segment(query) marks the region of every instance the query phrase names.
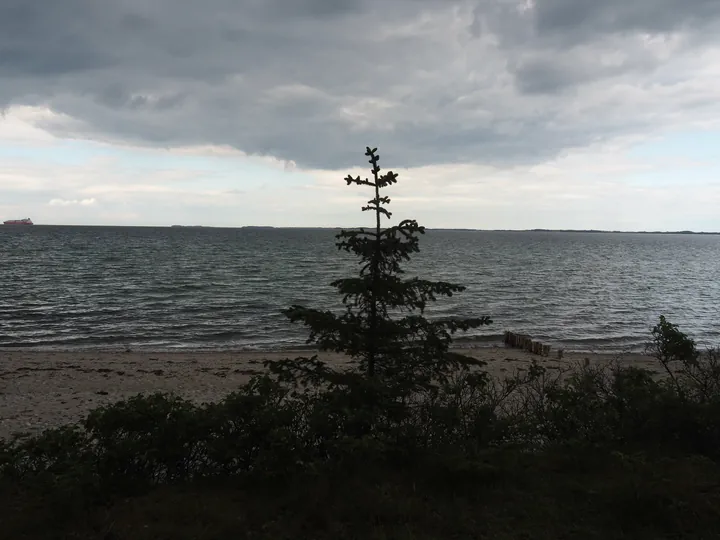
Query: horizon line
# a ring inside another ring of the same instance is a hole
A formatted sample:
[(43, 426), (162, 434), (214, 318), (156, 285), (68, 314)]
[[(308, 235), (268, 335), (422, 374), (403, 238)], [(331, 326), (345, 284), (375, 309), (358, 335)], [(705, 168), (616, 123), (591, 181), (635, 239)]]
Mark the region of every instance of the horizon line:
[[(425, 227), (425, 230), (446, 231), (489, 232), (537, 232), (560, 233), (594, 233), (617, 234), (671, 234), (694, 235), (720, 235), (720, 231), (665, 230), (620, 230), (598, 229), (556, 229), (542, 228), (520, 229), (491, 229), (456, 227)], [(188, 228), (192, 229), (203, 228), (226, 229), (325, 229), (329, 230), (350, 229), (372, 229), (372, 226), (281, 226), (259, 225), (217, 225), (140, 225), (94, 224), (36, 224), (32, 227), (96, 227), (139, 228)], [(2, 228), (25, 228), (28, 226), (20, 226), (6, 225)]]

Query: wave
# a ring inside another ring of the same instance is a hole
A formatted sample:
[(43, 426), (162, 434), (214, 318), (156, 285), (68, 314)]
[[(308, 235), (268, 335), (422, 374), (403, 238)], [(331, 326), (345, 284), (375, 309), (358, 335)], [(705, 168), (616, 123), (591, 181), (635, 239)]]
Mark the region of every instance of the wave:
[[(169, 229), (79, 228), (46, 227), (22, 236), (8, 235), (9, 247), (2, 254), (5, 273), (0, 284), (0, 347), (97, 347), (130, 345), (134, 347), (190, 347), (268, 349), (303, 346), (307, 331), (300, 325), (291, 325), (279, 311), (296, 303), (338, 313), (343, 309), (330, 281), (358, 270), (352, 259), (339, 259), (328, 230), (274, 230), (270, 233), (229, 229), (203, 229), (202, 239), (193, 234), (179, 236)], [(526, 333), (557, 348), (592, 351), (641, 350), (660, 314), (665, 314), (702, 346), (718, 344), (717, 309), (720, 304), (720, 288), (714, 286), (720, 261), (720, 237), (552, 235), (433, 231), (421, 240), (421, 250), (406, 274), (466, 284), (467, 290), (428, 307), (428, 318), (491, 315), (494, 325), (454, 336), (460, 346), (491, 346), (501, 342), (504, 329)], [(692, 272), (684, 263), (692, 260)]]

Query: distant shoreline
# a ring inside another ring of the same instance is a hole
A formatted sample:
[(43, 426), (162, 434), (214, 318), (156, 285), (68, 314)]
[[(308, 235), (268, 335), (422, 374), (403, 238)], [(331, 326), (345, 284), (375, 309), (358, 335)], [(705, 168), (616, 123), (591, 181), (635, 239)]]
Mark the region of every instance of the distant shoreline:
[(465, 229), (459, 228), (455, 229), (437, 228), (427, 228), (427, 230), (444, 231), (490, 232), (542, 233), (583, 233), (606, 234), (637, 234), (660, 235), (720, 235), (720, 232), (692, 231), (633, 231), (611, 230), (587, 229), (589, 230), (567, 229)]
[[(657, 235), (704, 235), (709, 236), (720, 235), (720, 231), (692, 231), (688, 230), (676, 231), (635, 231), (588, 229), (545, 229), (541, 228), (529, 229), (487, 229), (426, 227), (427, 231), (487, 232), (522, 233), (580, 233), (603, 234), (634, 234)], [(89, 228), (136, 228), (159, 229), (173, 228), (192, 229), (237, 229), (260, 230), (331, 230), (371, 228), (367, 226), (307, 227), (295, 226), (297, 227), (285, 226), (281, 227), (248, 225), (244, 226), (183, 225), (89, 225), (75, 224), (71, 225), (59, 224), (35, 224), (34, 227), (66, 227)]]

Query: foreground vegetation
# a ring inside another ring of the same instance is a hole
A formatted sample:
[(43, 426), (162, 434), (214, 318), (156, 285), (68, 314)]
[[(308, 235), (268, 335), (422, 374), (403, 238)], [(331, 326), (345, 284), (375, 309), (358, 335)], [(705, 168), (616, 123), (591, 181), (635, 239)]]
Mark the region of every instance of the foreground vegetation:
[(142, 395), (93, 411), (81, 425), (50, 430), (37, 437), (0, 442), (0, 536), (11, 538), (501, 538), (716, 538), (720, 525), (720, 353), (714, 349), (701, 354), (692, 340), (663, 317), (652, 330), (647, 350), (665, 370), (664, 378), (618, 362), (605, 366), (579, 365), (562, 374), (535, 363), (529, 371), (500, 380), (491, 379), (478, 361), (450, 351), (453, 333), (493, 322), (486, 316), (463, 320), (426, 320), (423, 309), (438, 297), (463, 292), (460, 285), (404, 277), (400, 264), (418, 249), (417, 236), (425, 231), (412, 220), (381, 229), (389, 199), (379, 191), (398, 181), (392, 171), (381, 176), (375, 151), (368, 148), (373, 180), (348, 177), (347, 183), (371, 187), (375, 195), (364, 209), (376, 213), (374, 229), (341, 232), (337, 247), (359, 255), (360, 275), (334, 282), (346, 308), (341, 315), (293, 305), (285, 314), (310, 328), (309, 342), (324, 350), (343, 351), (352, 360), (348, 368), (327, 365), (314, 356), (267, 363), (267, 371), (218, 403), (198, 405), (167, 394)]
[(272, 539), (327, 538), (388, 539), (482, 538), (505, 539), (610, 538), (647, 539), (672, 538), (717, 539), (720, 476), (716, 464), (696, 457), (614, 453), (598, 450), (559, 449), (539, 456), (515, 451), (490, 452), (462, 465), (445, 464), (407, 465), (400, 468), (364, 460), (299, 473), (283, 478), (251, 478), (162, 486), (130, 496), (105, 495), (97, 500), (79, 499), (77, 491), (49, 493), (2, 490), (1, 538), (155, 539), (161, 538), (186, 539), (262, 538)]
[(140, 396), (94, 411), (82, 425), (51, 430), (38, 437), (5, 442), (0, 451), (0, 538), (379, 538), (716, 538), (720, 516), (720, 404), (718, 354), (714, 352), (689, 363), (673, 358), (668, 364), (674, 376), (656, 380), (648, 373), (619, 365), (602, 368), (579, 366), (562, 379), (538, 366), (532, 374), (486, 383), (480, 372), (463, 374), (432, 391), (419, 393), (413, 402), (390, 410), (375, 408), (371, 432), (357, 433), (369, 414), (354, 395), (321, 389), (298, 393), (268, 376), (260, 377), (221, 402), (199, 406), (168, 395)]

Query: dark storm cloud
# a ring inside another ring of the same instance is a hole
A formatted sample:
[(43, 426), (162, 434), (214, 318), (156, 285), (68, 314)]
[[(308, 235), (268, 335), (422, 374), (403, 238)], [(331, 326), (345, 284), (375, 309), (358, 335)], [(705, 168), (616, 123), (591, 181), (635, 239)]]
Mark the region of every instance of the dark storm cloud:
[[(692, 42), (696, 46), (719, 43), (720, 1), (714, 0), (543, 0), (529, 0), (522, 2), (489, 0), (477, 4), (470, 30), (478, 37), (487, 32), (496, 36), (509, 61), (509, 70), (516, 79), (516, 88), (523, 93), (558, 93), (581, 84), (629, 73), (638, 75), (638, 81), (667, 60), (651, 56), (636, 43), (643, 37), (667, 38), (677, 33), (682, 34), (688, 48)], [(614, 52), (628, 53), (628, 58), (616, 65), (609, 66), (601, 64), (600, 55)]]
[(103, 44), (96, 42), (86, 26), (88, 21), (99, 20), (101, 13), (92, 2), (85, 0), (69, 0), (60, 2), (49, 0), (36, 0), (29, 2), (22, 0), (1, 0), (0, 5), (0, 77), (4, 78), (23, 75), (40, 76), (52, 76), (114, 65), (112, 57), (107, 55)]
[[(16, 104), (46, 104), (62, 116), (45, 127), (64, 136), (98, 138), (161, 146), (220, 144), (297, 163), (301, 167), (334, 168), (355, 165), (366, 144), (381, 146), (395, 162), (410, 166), (452, 162), (533, 163), (570, 147), (650, 128), (660, 115), (648, 115), (641, 105), (610, 97), (599, 86), (617, 79), (627, 86), (636, 85), (671, 61), (638, 42), (641, 33), (673, 32), (714, 34), (720, 1), (633, 1), (537, 0), (533, 6), (520, 1), (370, 0), (207, 0), (203, 3), (189, 0), (0, 0), (0, 107)], [(599, 100), (611, 109), (607, 115), (594, 104)], [(674, 54), (687, 54), (688, 44)], [(577, 90), (569, 103), (568, 89)]]
[(701, 25), (710, 20), (716, 20), (720, 15), (720, 2), (714, 0), (538, 0), (536, 14), (537, 28), (540, 33), (555, 36), (571, 36), (578, 40), (587, 39), (588, 33), (613, 33), (635, 31), (652, 33), (677, 31), (687, 26)]
[[(612, 46), (595, 47), (592, 51), (585, 48), (577, 48), (560, 54), (554, 49), (539, 50), (529, 53), (522, 53), (509, 63), (509, 68), (515, 78), (516, 87), (522, 94), (540, 94), (559, 95), (564, 91), (586, 83), (615, 77), (620, 78), (628, 73), (639, 79), (650, 74), (662, 64), (662, 60), (642, 50), (636, 50), (631, 54), (627, 54), (621, 49), (613, 51)], [(603, 64), (598, 57), (604, 54), (614, 55), (618, 58), (614, 62)]]

